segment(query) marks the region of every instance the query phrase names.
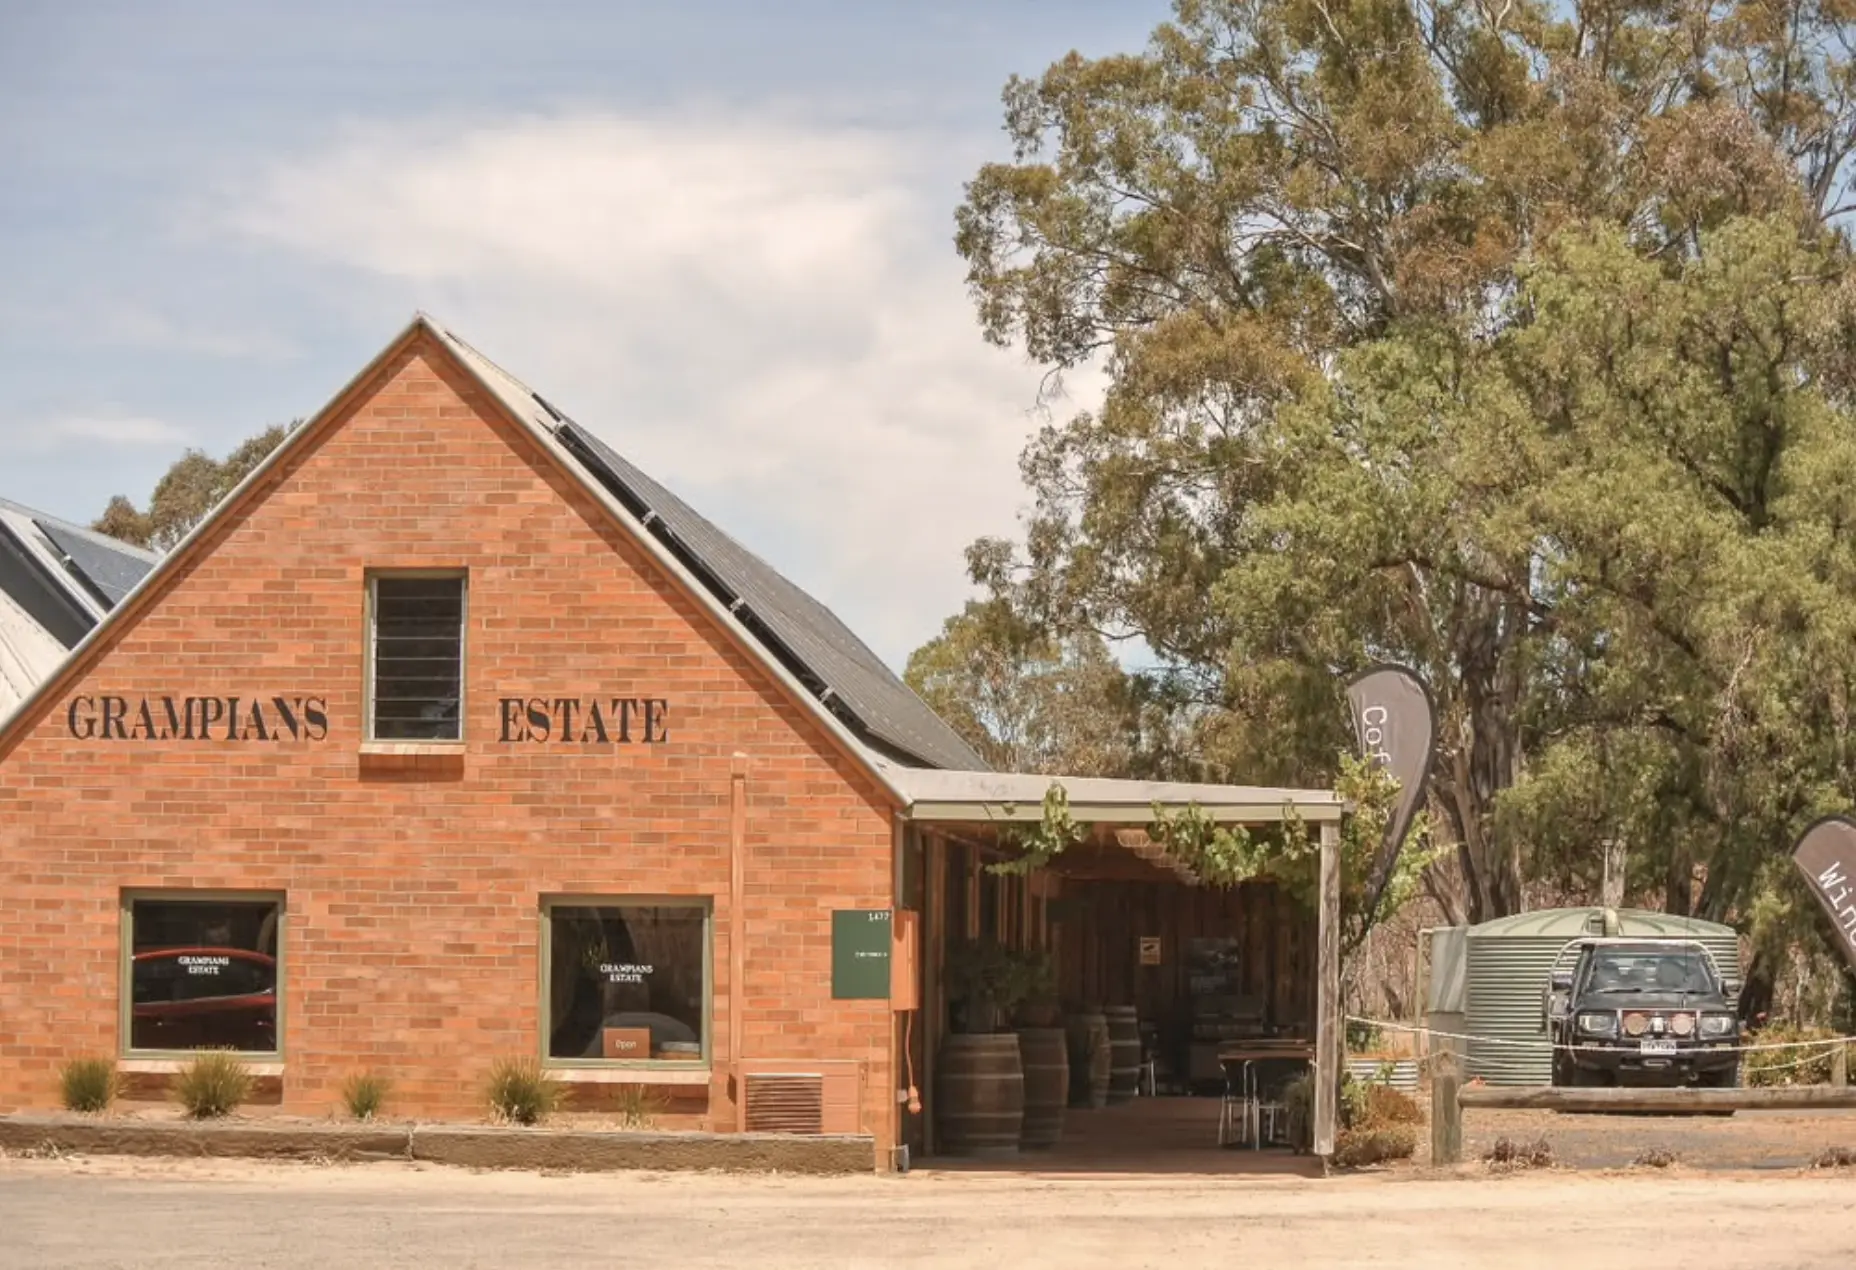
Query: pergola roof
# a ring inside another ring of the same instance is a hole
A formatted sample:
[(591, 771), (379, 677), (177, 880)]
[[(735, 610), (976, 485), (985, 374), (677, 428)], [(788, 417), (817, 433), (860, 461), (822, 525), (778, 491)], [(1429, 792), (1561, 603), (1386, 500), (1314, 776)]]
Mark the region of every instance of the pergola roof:
[(1037, 822), (1043, 817), (1043, 800), (1054, 785), (1062, 785), (1072, 817), (1080, 823), (1146, 825), (1153, 820), (1155, 805), (1171, 811), (1194, 807), (1217, 824), (1275, 825), (1293, 816), (1310, 823), (1339, 822), (1347, 807), (1334, 791), (994, 772), (921, 769), (884, 764), (884, 775), (909, 800), (904, 815), (915, 822)]

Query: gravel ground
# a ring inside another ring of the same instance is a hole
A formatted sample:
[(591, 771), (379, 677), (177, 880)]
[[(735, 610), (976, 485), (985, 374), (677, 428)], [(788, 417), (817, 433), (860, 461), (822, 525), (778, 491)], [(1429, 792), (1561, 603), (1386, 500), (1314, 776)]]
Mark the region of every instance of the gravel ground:
[[(1856, 1227), (1845, 1217), (1856, 1190), (1853, 1174), (1541, 1173), (1503, 1177), (1438, 1175), (1421, 1169), (1322, 1180), (1186, 1176), (1124, 1180), (923, 1173), (903, 1178), (795, 1179), (676, 1175), (545, 1175), (473, 1172), (397, 1164), (335, 1166), (99, 1159), (0, 1161), (0, 1266), (69, 1270), (240, 1267), (521, 1267), (602, 1265), (708, 1267), (1062, 1266), (1066, 1270), (1223, 1265), (1528, 1270), (1617, 1263), (1604, 1249), (1651, 1249), (1657, 1263), (1695, 1262), (1716, 1270), (1824, 1270), (1856, 1264)], [(1568, 1248), (1599, 1252), (1568, 1261)]]
[(1464, 1115), (1464, 1159), (1478, 1161), (1503, 1136), (1519, 1143), (1546, 1138), (1558, 1164), (1575, 1168), (1608, 1169), (1625, 1167), (1647, 1152), (1670, 1152), (1682, 1166), (1700, 1170), (1756, 1171), (1796, 1169), (1808, 1166), (1830, 1148), (1856, 1149), (1856, 1115), (1845, 1111), (1799, 1113), (1741, 1112), (1731, 1117), (1591, 1115), (1565, 1115), (1551, 1112), (1471, 1110)]

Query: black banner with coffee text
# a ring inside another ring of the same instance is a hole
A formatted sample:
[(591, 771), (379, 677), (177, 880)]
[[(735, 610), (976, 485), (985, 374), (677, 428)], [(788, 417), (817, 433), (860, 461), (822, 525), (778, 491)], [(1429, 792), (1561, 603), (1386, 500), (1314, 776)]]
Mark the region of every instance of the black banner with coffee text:
[(1355, 677), (1346, 688), (1362, 756), (1382, 767), (1398, 784), (1397, 798), (1371, 877), (1369, 892), (1374, 908), (1387, 885), (1412, 822), (1422, 806), (1435, 748), (1435, 712), (1428, 691), (1412, 670), (1388, 665), (1373, 668)]

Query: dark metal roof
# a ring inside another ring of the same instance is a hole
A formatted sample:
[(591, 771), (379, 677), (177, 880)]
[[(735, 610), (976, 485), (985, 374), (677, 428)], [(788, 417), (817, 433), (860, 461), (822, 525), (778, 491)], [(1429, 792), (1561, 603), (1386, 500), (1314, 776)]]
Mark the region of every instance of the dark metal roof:
[(554, 433), (599, 481), (685, 562), (757, 635), (770, 654), (780, 658), (841, 717), (876, 746), (912, 763), (935, 768), (985, 770), (982, 758), (830, 610), (585, 429), (536, 398), (558, 422)]
[(153, 567), (153, 560), (131, 553), (122, 545), (100, 540), (99, 535), (77, 532), (71, 527), (45, 517), (36, 517), (34, 523), (65, 556), (69, 566), (79, 572), (113, 608)]
[(987, 763), (829, 609), (702, 516), (528, 386), (431, 318), (422, 318), (518, 420), (553, 436), (581, 466), (587, 479), (608, 492), (745, 627), (767, 655), (807, 688), (870, 749), (908, 766), (986, 771)]
[[(155, 554), (5, 499), (0, 499), (0, 532), (4, 532), (13, 566), (8, 592), (69, 648), (155, 567)], [(59, 614), (55, 622), (44, 609), (54, 598)], [(29, 598), (30, 591), (44, 592)]]

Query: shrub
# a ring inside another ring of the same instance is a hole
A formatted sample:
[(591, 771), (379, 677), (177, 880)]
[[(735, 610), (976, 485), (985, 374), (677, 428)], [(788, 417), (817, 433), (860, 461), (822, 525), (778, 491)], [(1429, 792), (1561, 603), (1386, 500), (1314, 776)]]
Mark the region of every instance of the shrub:
[[(1743, 1084), (1749, 1087), (1761, 1087), (1826, 1084), (1831, 1078), (1831, 1057), (1834, 1046), (1825, 1045), (1811, 1048), (1756, 1049), (1743, 1054)], [(1821, 1027), (1776, 1025), (1763, 1028), (1749, 1039), (1754, 1045), (1773, 1045), (1792, 1042), (1823, 1041), (1834, 1039), (1837, 1033)]]
[(360, 1072), (352, 1075), (344, 1082), (341, 1094), (346, 1109), (353, 1118), (364, 1121), (373, 1119), (380, 1111), (385, 1101), (390, 1085), (386, 1079), (371, 1072)]
[(1337, 1135), (1333, 1160), (1337, 1166), (1355, 1168), (1393, 1160), (1410, 1159), (1416, 1148), (1416, 1132), (1408, 1125), (1390, 1125), (1367, 1129), (1345, 1129)]
[(655, 1090), (643, 1085), (621, 1086), (615, 1097), (615, 1109), (622, 1127), (628, 1129), (648, 1129), (654, 1124), (655, 1118), (663, 1109), (663, 1102)]
[(174, 1095), (189, 1115), (197, 1119), (222, 1118), (244, 1103), (250, 1095), (254, 1079), (245, 1065), (232, 1051), (208, 1051), (201, 1054), (182, 1068), (175, 1081)]
[(1359, 1053), (1374, 1050), (1383, 1043), (1383, 1031), (1379, 1026), (1363, 1020), (1349, 1019), (1345, 1024), (1346, 1049), (1351, 1053)]
[(497, 1119), (521, 1125), (536, 1125), (555, 1111), (561, 1102), (560, 1084), (545, 1074), (534, 1058), (498, 1060), (492, 1069), (488, 1092), (488, 1100), (492, 1114)]
[(1396, 1125), (1416, 1125), (1423, 1123), (1424, 1117), (1418, 1104), (1411, 1096), (1389, 1086), (1374, 1084), (1366, 1087), (1362, 1125), (1369, 1128)]
[(1633, 1161), (1634, 1166), (1663, 1169), (1671, 1167), (1678, 1161), (1673, 1152), (1660, 1148), (1651, 1148), (1640, 1153)]
[(1519, 1143), (1504, 1137), (1497, 1140), (1483, 1158), (1486, 1163), (1498, 1170), (1543, 1169), (1552, 1167), (1554, 1163), (1553, 1151), (1547, 1140), (1542, 1138), (1530, 1143)]
[(1339, 1096), (1339, 1112), (1341, 1127), (1365, 1127), (1368, 1103), (1369, 1085), (1355, 1079), (1351, 1072), (1343, 1071)]
[(1290, 1145), (1297, 1152), (1305, 1153), (1312, 1150), (1314, 1084), (1312, 1075), (1305, 1072), (1290, 1080), (1282, 1089), (1281, 1097), (1287, 1112), (1290, 1128)]
[(61, 1069), (60, 1079), (62, 1103), (66, 1109), (78, 1112), (99, 1112), (107, 1109), (120, 1092), (120, 1077), (113, 1059), (106, 1058), (74, 1059)]

